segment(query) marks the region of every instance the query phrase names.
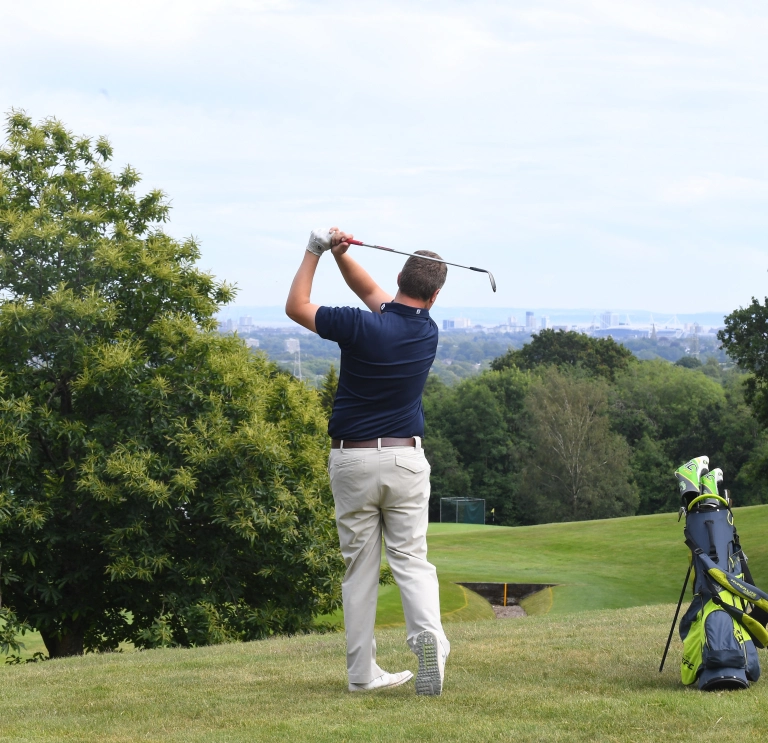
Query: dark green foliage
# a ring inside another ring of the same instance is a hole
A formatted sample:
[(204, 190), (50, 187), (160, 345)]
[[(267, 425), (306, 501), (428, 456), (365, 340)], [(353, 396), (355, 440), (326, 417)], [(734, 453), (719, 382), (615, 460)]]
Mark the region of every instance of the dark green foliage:
[[(632, 462), (641, 497), (639, 513), (650, 513), (674, 510), (679, 506), (677, 490), (668, 473), (698, 452), (708, 454), (712, 466), (723, 469), (727, 487), (732, 488), (738, 505), (761, 502), (766, 488), (746, 473), (757, 466), (754, 460), (765, 434), (746, 406), (743, 396), (743, 376), (733, 371), (721, 376), (718, 365), (716, 377), (660, 361), (649, 361), (640, 363), (618, 378), (614, 390), (612, 413), (614, 428), (624, 436), (632, 449)], [(711, 367), (708, 361), (701, 369)]]
[(764, 426), (768, 423), (768, 297), (762, 305), (754, 297), (749, 306), (736, 310), (725, 318), (725, 328), (718, 333), (718, 337), (721, 341), (724, 348), (741, 369), (751, 374), (745, 381), (746, 399)]
[(693, 356), (683, 356), (675, 362), (675, 365), (684, 367), (690, 369), (700, 368), (702, 364), (701, 360), (697, 357)]
[[(739, 505), (768, 502), (768, 435), (759, 421), (752, 415), (744, 399), (744, 375), (734, 370), (724, 372), (715, 356), (693, 370), (663, 361), (631, 361), (613, 376), (592, 373), (584, 364), (553, 364), (549, 355), (527, 375), (513, 364), (514, 377), (500, 377), (488, 372), (450, 389), (431, 376), (424, 395), (427, 418), (426, 450), (432, 464), (433, 497), (430, 514), (437, 519), (440, 496), (486, 497), (488, 511), (495, 506), (501, 523), (512, 524), (575, 518), (603, 517), (623, 513), (651, 513), (677, 510), (679, 493), (671, 474), (678, 465), (699, 454), (708, 453), (713, 466), (722, 467), (728, 487)], [(564, 398), (562, 378), (567, 380), (577, 398), (598, 400), (595, 425), (589, 445), (597, 459), (612, 461), (610, 486), (599, 471), (597, 495), (588, 495), (582, 512), (565, 503), (565, 491), (552, 484), (564, 476), (552, 468), (559, 466), (546, 436), (567, 428), (556, 405), (550, 406), (553, 425), (548, 432), (541, 415), (547, 396)], [(495, 366), (507, 366), (509, 353)]]
[[(446, 388), (437, 381), (428, 385), (425, 395), (425, 410), (427, 425), (425, 450), (429, 458), (432, 438), (436, 437), (451, 445), (452, 450), (443, 443), (435, 444), (442, 456), (434, 458), (433, 477), (437, 483), (451, 483), (445, 492), (433, 490), (431, 510), (439, 509), (439, 497), (454, 494), (486, 499), (486, 512), (495, 507), (497, 523), (510, 525), (520, 523), (516, 502), (518, 478), (527, 450), (525, 427), (524, 402), (530, 379), (529, 374), (516, 369), (506, 369), (502, 371), (487, 372), (476, 378), (466, 380), (453, 388)], [(469, 491), (457, 492), (466, 482), (462, 470), (469, 479)]]
[(425, 454), (431, 466), (431, 492), (429, 510), (429, 517), (431, 521), (440, 521), (440, 499), (452, 497), (469, 497), (471, 490), (470, 475), (461, 463), (459, 453), (449, 439), (437, 433), (428, 437), (425, 443)]
[(0, 607), (0, 654), (6, 655), (17, 654), (24, 649), (24, 644), (20, 638), (32, 629), (29, 624), (19, 619), (14, 612), (7, 607)]
[(218, 335), (214, 313), (233, 296), (231, 289), (193, 266), (200, 253), (194, 241), (178, 242), (158, 229), (169, 213), (161, 192), (137, 197), (138, 174), (129, 167), (116, 176), (106, 168), (112, 150), (105, 140), (75, 139), (55, 120), (35, 126), (22, 113), (9, 117), (7, 146), (0, 153), (0, 340), (0, 586), (2, 603), (41, 632), (51, 657), (116, 647), (124, 640), (142, 647), (177, 644), (187, 646), (307, 630), (314, 616), (338, 606), (341, 565), (337, 552), (331, 496), (326, 473), (326, 419), (315, 393), (278, 370), (262, 356), (250, 354), (240, 339)]
[(523, 471), (519, 499), (529, 514), (531, 523), (581, 520), (634, 515), (638, 502), (637, 489), (633, 482), (628, 446), (625, 439), (611, 430), (608, 414), (608, 385), (601, 380), (577, 378), (551, 367), (544, 371), (532, 386), (527, 399), (527, 406), (531, 421), (532, 451)]
[(330, 416), (332, 413), (338, 386), (338, 376), (335, 367), (332, 363), (324, 379), (320, 392), (320, 398), (321, 404), (326, 413)]
[(610, 338), (594, 338), (578, 332), (546, 329), (533, 336), (530, 342), (518, 350), (511, 350), (491, 363), (491, 369), (498, 370), (514, 366), (521, 369), (533, 369), (543, 365), (551, 365), (568, 368), (580, 368), (591, 374), (613, 380), (617, 373), (627, 368), (635, 359), (630, 351)]
[(717, 430), (717, 421), (725, 403), (725, 394), (721, 385), (700, 373), (661, 361), (646, 361), (635, 365), (617, 379), (612, 410), (614, 428), (624, 436), (633, 451), (633, 466), (640, 492), (640, 514), (674, 510), (678, 507), (678, 492), (671, 475), (676, 466), (701, 453), (708, 454), (714, 466), (722, 466), (729, 477), (733, 475), (723, 463), (715, 464), (720, 442)]

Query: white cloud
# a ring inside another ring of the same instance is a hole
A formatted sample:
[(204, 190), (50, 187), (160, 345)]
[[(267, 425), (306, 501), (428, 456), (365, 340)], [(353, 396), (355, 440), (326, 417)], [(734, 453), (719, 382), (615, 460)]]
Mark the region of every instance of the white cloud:
[(734, 200), (755, 202), (768, 201), (768, 181), (758, 179), (720, 174), (711, 174), (688, 177), (667, 185), (663, 190), (663, 197), (668, 203), (687, 205), (708, 202), (721, 202)]
[[(0, 24), (13, 29), (0, 48), (0, 110), (24, 106), (36, 119), (53, 113), (78, 133), (107, 134), (115, 144), (117, 164), (129, 161), (145, 174), (145, 185), (163, 187), (174, 199), (172, 234), (200, 236), (205, 267), (240, 284), (243, 304), (281, 304), (308, 230), (317, 224), (336, 222), (375, 242), (405, 249), (432, 248), (461, 263), (470, 259), (495, 272), (500, 292), (493, 297), (479, 277), (453, 272), (441, 299), (447, 304), (515, 306), (668, 306), (680, 299), (679, 311), (728, 309), (752, 294), (765, 293), (766, 171), (768, 159), (764, 136), (768, 9), (745, 0), (729, 3), (640, 0), (546, 0), (528, 3), (392, 1), (370, 3), (225, 0), (133, 0), (0, 2)], [(675, 299), (660, 276), (699, 255), (716, 262), (727, 255), (730, 275), (717, 294), (721, 307), (712, 307), (710, 293)], [(325, 268), (316, 283), (321, 300), (346, 296), (337, 275)], [(392, 257), (364, 254), (365, 264), (394, 277), (398, 265)]]

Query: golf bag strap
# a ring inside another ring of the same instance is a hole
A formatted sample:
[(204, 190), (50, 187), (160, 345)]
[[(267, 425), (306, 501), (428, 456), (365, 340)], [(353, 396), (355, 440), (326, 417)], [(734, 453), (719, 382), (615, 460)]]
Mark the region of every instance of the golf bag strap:
[(698, 555), (703, 553), (703, 551), (693, 539), (690, 534), (687, 528), (684, 529), (685, 543), (688, 548), (689, 548), (693, 555)]
[(712, 602), (727, 613), (738, 622), (741, 627), (752, 640), (755, 646), (762, 649), (767, 646), (757, 637), (755, 632), (750, 631), (746, 624), (744, 617), (748, 617), (749, 619), (753, 619), (750, 615), (734, 606), (727, 604), (721, 600), (718, 594), (713, 593), (711, 598)]
[[(752, 610), (749, 616), (755, 621), (765, 627), (768, 625), (768, 612), (761, 608), (753, 605)], [(693, 539), (687, 529), (684, 530), (685, 539), (685, 543), (691, 551), (694, 556), (705, 554), (704, 552)], [(742, 570), (745, 582), (754, 588), (755, 584), (742, 550)], [(712, 580), (707, 570), (703, 568), (703, 573), (706, 577), (707, 582), (710, 587), (710, 592), (714, 595), (720, 591), (714, 589), (715, 584)], [(738, 535), (737, 534), (733, 543), (738, 544), (738, 549), (741, 550), (740, 544), (737, 543)]]
[[(755, 585), (755, 583), (748, 565), (748, 561), (745, 554), (743, 552), (738, 541), (738, 535), (736, 535), (734, 541), (741, 555), (741, 565), (745, 581), (750, 584)], [(768, 612), (757, 606), (753, 606), (750, 615), (753, 619), (765, 627), (768, 623)]]

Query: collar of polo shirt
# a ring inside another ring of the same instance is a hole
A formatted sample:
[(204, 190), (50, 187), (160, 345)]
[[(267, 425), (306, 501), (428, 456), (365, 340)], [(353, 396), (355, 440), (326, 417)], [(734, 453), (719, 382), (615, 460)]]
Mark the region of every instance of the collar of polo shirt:
[(429, 318), (429, 311), (424, 308), (417, 308), (395, 302), (381, 303), (381, 312), (394, 312), (398, 314), (409, 316), (415, 316)]

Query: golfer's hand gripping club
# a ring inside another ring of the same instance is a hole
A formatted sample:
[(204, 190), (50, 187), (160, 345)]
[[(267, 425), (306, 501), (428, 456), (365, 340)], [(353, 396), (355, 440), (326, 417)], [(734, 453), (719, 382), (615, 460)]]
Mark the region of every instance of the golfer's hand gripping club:
[(333, 247), (333, 230), (326, 228), (315, 228), (310, 234), (309, 240), (306, 249), (308, 251), (319, 257), (325, 252), (329, 250)]
[(478, 267), (466, 266), (427, 256), (404, 252), (378, 245), (366, 244), (358, 240), (352, 239), (348, 239), (346, 242), (351, 245), (361, 246), (412, 257), (442, 263), (448, 265), (462, 268), (473, 271), (486, 273), (489, 277), (493, 292), (496, 292), (496, 285), (495, 280), (490, 271)]

